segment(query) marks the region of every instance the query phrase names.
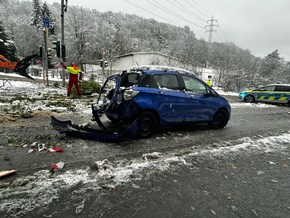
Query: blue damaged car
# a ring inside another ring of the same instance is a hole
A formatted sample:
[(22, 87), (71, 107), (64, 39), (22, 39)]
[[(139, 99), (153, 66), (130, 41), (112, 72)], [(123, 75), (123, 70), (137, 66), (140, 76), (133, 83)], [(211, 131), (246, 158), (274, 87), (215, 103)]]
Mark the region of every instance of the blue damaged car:
[(163, 127), (172, 127), (178, 125), (187, 125), (195, 123), (208, 123), (210, 127), (217, 129), (225, 127), (230, 119), (231, 112), (231, 108), (228, 100), (221, 96), (212, 88), (193, 74), (187, 71), (173, 68), (159, 67), (160, 68), (148, 67), (144, 67), (126, 72), (125, 71), (120, 74), (116, 74), (108, 77), (101, 89), (101, 93), (98, 98), (97, 103), (93, 108), (93, 113), (96, 119), (102, 114), (105, 114), (109, 120), (120, 123), (127, 129), (135, 122), (136, 133), (138, 137), (145, 138), (155, 133), (158, 128)]
[[(87, 139), (109, 141), (127, 138), (146, 138), (152, 135), (160, 128), (165, 127), (173, 127), (177, 125), (190, 125), (196, 123), (207, 123), (211, 128), (218, 129), (224, 128), (227, 124), (231, 115), (231, 108), (228, 100), (221, 96), (212, 88), (203, 81), (196, 77), (193, 73), (180, 69), (165, 67), (154, 67), (143, 67), (109, 76), (104, 83), (102, 87), (96, 103), (92, 105), (93, 120), (98, 124), (97, 128), (75, 124), (71, 120), (61, 121), (52, 116), (51, 121), (52, 126), (61, 133), (64, 133), (69, 136)], [(104, 115), (115, 124), (119, 128), (113, 129), (103, 124), (108, 120), (103, 119)]]

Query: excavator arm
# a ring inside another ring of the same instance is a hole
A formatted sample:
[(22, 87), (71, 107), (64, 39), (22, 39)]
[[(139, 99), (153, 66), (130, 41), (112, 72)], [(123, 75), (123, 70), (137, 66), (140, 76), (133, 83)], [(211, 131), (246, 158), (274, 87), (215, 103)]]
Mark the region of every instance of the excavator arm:
[(6, 58), (2, 55), (0, 53), (0, 67), (8, 69), (11, 69), (18, 73), (20, 75), (30, 79), (35, 80), (30, 76), (29, 76), (27, 72), (27, 68), (28, 68), (30, 64), (32, 59), (38, 56), (37, 54), (34, 54), (26, 57), (20, 61), (18, 62), (12, 62)]

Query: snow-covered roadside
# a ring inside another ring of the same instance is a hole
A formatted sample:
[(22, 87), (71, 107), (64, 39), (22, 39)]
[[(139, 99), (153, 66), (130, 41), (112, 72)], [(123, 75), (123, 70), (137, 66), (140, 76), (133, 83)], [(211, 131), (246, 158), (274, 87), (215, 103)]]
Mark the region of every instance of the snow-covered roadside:
[[(4, 87), (0, 87), (0, 96), (4, 97), (9, 95), (13, 95), (17, 94), (25, 96), (32, 99), (42, 99), (46, 96), (66, 96), (66, 87), (60, 87), (56, 88), (51, 86), (46, 86), (42, 84), (38, 84), (30, 82), (14, 81), (9, 81), (9, 83), (6, 83)], [(38, 110), (56, 110), (66, 112), (66, 108), (53, 106), (47, 107), (41, 102), (32, 102), (30, 103), (26, 102), (25, 104), (33, 111)], [(241, 102), (237, 103), (231, 103), (232, 108), (243, 107), (276, 107), (275, 105), (263, 104), (254, 104), (248, 103)], [(78, 111), (85, 113), (91, 113), (91, 109), (87, 106), (83, 105), (81, 101), (74, 100), (74, 104), (77, 104)], [(218, 92), (223, 95), (229, 95), (238, 97), (238, 93), (226, 93), (219, 90)], [(0, 103), (0, 107), (10, 105), (7, 103)], [(17, 104), (20, 102), (15, 102), (12, 104)]]
[[(66, 92), (67, 92), (66, 88), (62, 87), (44, 86), (46, 85), (36, 83), (19, 81), (9, 81), (9, 83), (5, 83), (4, 87), (0, 87), (0, 96), (4, 99), (11, 98), (16, 96), (20, 96), (28, 100), (24, 100), (6, 101), (0, 102), (0, 109), (10, 107), (16, 106), (19, 108), (23, 108), (28, 109), (33, 112), (34, 111), (57, 111), (60, 113), (65, 112), (65, 113), (69, 112), (73, 113), (67, 107), (59, 106), (55, 105), (47, 104), (49, 102), (53, 102), (53, 99), (45, 100), (47, 98), (51, 98), (55, 96), (57, 102), (59, 97), (64, 99), (61, 101), (71, 101), (75, 108), (78, 108), (78, 112), (79, 111), (86, 114), (91, 114), (91, 106), (86, 104), (79, 99), (66, 99)], [(33, 101), (29, 101), (30, 98)], [(40, 101), (34, 101), (38, 99)]]
[[(59, 199), (60, 195), (63, 191), (78, 187), (77, 193), (83, 193), (104, 188), (111, 189), (122, 186), (124, 184), (131, 185), (133, 188), (138, 189), (134, 181), (138, 181), (144, 178), (145, 173), (149, 178), (151, 174), (163, 171), (172, 170), (172, 167), (183, 165), (191, 165), (187, 160), (194, 156), (201, 157), (229, 156), (232, 157), (241, 154), (255, 154), (276, 152), (281, 153), (286, 149), (290, 138), (290, 132), (280, 135), (257, 139), (249, 138), (241, 138), (238, 144), (231, 146), (225, 146), (232, 142), (222, 142), (216, 148), (212, 149), (189, 153), (183, 151), (186, 155), (180, 156), (175, 153), (167, 154), (157, 153), (145, 154), (141, 157), (133, 160), (113, 163), (106, 160), (96, 162), (96, 169), (92, 171), (89, 167), (85, 170), (78, 170), (68, 171), (51, 175), (48, 170), (40, 171), (31, 176), (16, 179), (12, 184), (2, 184), (0, 188), (0, 196), (1, 202), (0, 207), (0, 211), (17, 216), (23, 215), (30, 211), (44, 207), (54, 201)], [(74, 211), (79, 214), (82, 209), (77, 206)]]
[[(54, 201), (59, 199), (61, 193), (80, 184), (79, 193), (84, 193), (88, 190), (97, 190), (101, 188), (112, 189), (123, 184), (127, 184), (132, 185), (132, 188), (138, 188), (134, 182), (142, 179), (145, 174), (149, 176), (153, 173), (168, 170), (175, 165), (187, 165), (187, 159), (193, 156), (205, 156), (234, 155), (244, 152), (252, 153), (281, 152), (286, 148), (285, 145), (290, 139), (290, 132), (282, 135), (269, 137), (261, 139), (243, 138), (236, 142), (227, 141), (221, 142), (212, 149), (196, 151), (191, 153), (183, 152), (187, 155), (176, 156), (176, 153), (168, 154), (157, 153), (145, 154), (139, 158), (130, 161), (125, 161), (113, 163), (106, 160), (96, 162), (96, 169), (92, 171), (89, 167), (85, 170), (81, 170), (65, 171), (52, 175), (48, 170), (40, 171), (30, 176), (18, 178), (11, 184), (2, 183), (0, 187), (0, 211), (21, 216), (31, 210), (44, 207)], [(9, 92), (13, 94), (21, 92), (26, 93), (29, 98), (41, 99), (45, 96), (59, 94), (65, 96), (66, 88), (56, 88), (28, 82), (21, 82), (11, 81), (12, 84), (5, 84), (5, 88), (0, 88), (0, 95), (3, 96)], [(274, 105), (262, 104), (252, 104), (240, 102), (231, 104), (232, 108), (247, 107), (247, 108), (256, 107), (278, 107)], [(56, 107), (51, 107), (43, 108), (44, 105), (42, 101), (38, 101), (34, 102), (26, 101), (25, 104), (34, 110), (38, 110), (40, 108), (49, 110), (56, 109)], [(79, 112), (91, 114), (90, 106), (85, 105), (83, 101), (77, 100), (73, 100), (77, 106)], [(81, 210), (76, 207), (78, 214)], [(15, 100), (14, 104), (18, 103)]]

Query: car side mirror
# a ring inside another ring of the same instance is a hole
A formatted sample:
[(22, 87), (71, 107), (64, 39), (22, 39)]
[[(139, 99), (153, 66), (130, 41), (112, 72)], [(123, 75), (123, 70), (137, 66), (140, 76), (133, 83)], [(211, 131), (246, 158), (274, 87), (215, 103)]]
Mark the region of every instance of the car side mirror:
[(215, 96), (216, 94), (212, 89), (208, 89), (207, 94), (207, 96)]

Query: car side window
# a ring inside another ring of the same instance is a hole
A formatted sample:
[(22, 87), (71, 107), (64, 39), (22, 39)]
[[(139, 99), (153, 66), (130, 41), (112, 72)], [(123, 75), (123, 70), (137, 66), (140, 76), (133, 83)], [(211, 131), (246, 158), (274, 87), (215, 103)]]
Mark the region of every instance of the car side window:
[(158, 75), (154, 75), (153, 78), (154, 78), (157, 85), (159, 89), (167, 89), (176, 90), (180, 90), (180, 88), (177, 76), (172, 74), (162, 74)]
[(207, 93), (207, 89), (205, 85), (203, 83), (196, 79), (192, 77), (183, 75), (182, 77), (185, 85), (185, 91), (198, 94), (205, 94)]
[(264, 87), (260, 90), (265, 91), (274, 91), (275, 87), (276, 86), (267, 86), (265, 87)]
[(289, 92), (290, 90), (290, 86), (276, 86), (275, 91)]
[(139, 74), (131, 73), (133, 74), (128, 74), (123, 78), (122, 79), (121, 86), (128, 87), (132, 86), (137, 84), (140, 78), (140, 75)]

